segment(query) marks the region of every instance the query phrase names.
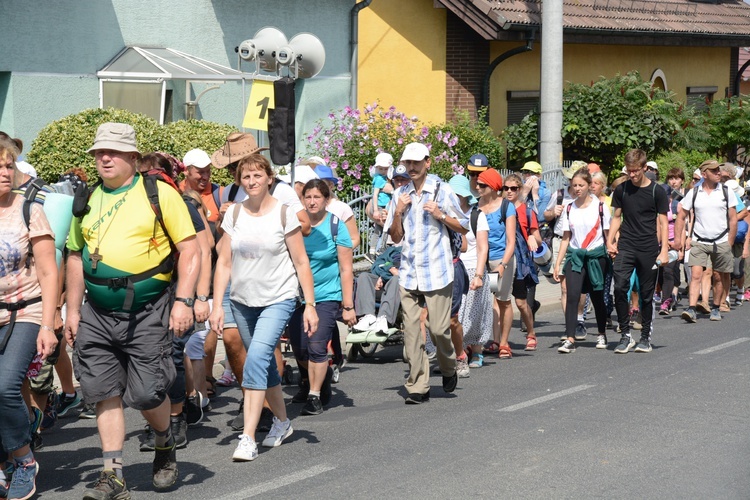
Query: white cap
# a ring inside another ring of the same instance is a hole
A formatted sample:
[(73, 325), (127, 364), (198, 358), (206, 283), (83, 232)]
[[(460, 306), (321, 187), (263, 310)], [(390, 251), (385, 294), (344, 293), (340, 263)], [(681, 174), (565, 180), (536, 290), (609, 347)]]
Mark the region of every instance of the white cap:
[(211, 165), (211, 159), (208, 154), (204, 151), (200, 149), (192, 149), (186, 153), (183, 159), (183, 164), (187, 167), (192, 166), (201, 169), (205, 168)]
[(25, 161), (17, 161), (15, 165), (16, 165), (17, 170), (34, 178), (37, 178), (37, 173), (34, 167), (30, 164)]
[(415, 142), (409, 144), (405, 147), (404, 151), (401, 157), (401, 161), (421, 161), (428, 157), (429, 157), (429, 151), (425, 145), (420, 143)]
[(648, 161), (646, 164), (646, 166), (655, 170), (658, 170), (658, 167), (656, 162), (654, 161)]
[(379, 153), (376, 157), (374, 167), (391, 167), (393, 164), (393, 158), (391, 154), (385, 152), (383, 153)]
[(700, 168), (699, 168), (695, 170), (693, 174), (693, 178), (695, 178), (697, 176), (702, 178), (702, 173)]
[[(305, 184), (311, 180), (315, 179), (319, 179), (319, 177), (310, 166), (304, 164), (300, 164), (294, 167), (294, 183), (300, 183)], [(285, 175), (278, 175), (277, 177), (281, 180), (291, 185), (291, 174), (287, 174)]]
[(308, 158), (307, 157), (306, 164), (323, 165), (327, 165), (326, 161), (322, 158), (319, 156), (312, 156)]

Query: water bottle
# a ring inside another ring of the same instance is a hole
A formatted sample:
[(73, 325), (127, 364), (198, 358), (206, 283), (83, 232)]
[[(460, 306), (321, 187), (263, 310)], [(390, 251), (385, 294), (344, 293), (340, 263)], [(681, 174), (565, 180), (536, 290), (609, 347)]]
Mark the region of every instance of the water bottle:
[[(677, 260), (679, 256), (679, 253), (675, 250), (670, 250), (668, 253), (668, 263), (671, 263)], [(656, 269), (661, 266), (661, 260), (657, 259), (655, 264), (652, 269)]]

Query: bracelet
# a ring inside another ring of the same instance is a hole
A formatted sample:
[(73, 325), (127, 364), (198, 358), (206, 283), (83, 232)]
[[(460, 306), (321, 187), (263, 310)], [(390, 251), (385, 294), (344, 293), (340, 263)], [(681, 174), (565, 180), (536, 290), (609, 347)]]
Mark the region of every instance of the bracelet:
[(54, 328), (50, 327), (46, 325), (40, 325), (40, 329), (44, 329), (50, 331), (54, 333), (55, 332)]

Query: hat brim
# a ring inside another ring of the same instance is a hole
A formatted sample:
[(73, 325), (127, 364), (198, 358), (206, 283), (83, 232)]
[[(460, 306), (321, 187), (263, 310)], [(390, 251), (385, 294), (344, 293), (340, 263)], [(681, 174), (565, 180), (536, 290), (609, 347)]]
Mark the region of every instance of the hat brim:
[(526, 168), (522, 168), (520, 171), (522, 172), (538, 174), (541, 174), (542, 172), (541, 170)]
[(92, 147), (87, 150), (87, 154), (92, 154), (98, 150), (109, 150), (121, 152), (131, 152), (140, 153), (136, 147), (129, 145), (125, 145), (121, 143), (112, 141), (101, 141), (95, 143)]
[(259, 148), (246, 152), (241, 152), (236, 155), (229, 156), (225, 155), (223, 149), (218, 150), (211, 155), (211, 161), (214, 167), (217, 168), (222, 169), (233, 163), (237, 162), (250, 155), (264, 151), (269, 150), (269, 147), (259, 147)]
[(477, 172), (482, 172), (488, 169), (489, 168), (488, 164), (487, 166), (483, 166), (467, 165), (467, 170)]

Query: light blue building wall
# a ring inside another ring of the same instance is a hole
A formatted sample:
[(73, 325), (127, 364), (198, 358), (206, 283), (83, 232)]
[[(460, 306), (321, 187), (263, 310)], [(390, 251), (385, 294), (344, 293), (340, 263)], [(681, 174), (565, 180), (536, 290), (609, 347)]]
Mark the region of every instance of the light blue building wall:
[[(234, 48), (264, 26), (276, 26), (289, 38), (300, 32), (311, 32), (320, 38), (326, 48), (326, 61), (322, 72), (316, 78), (297, 82), (297, 140), (332, 109), (342, 108), (350, 102), (350, 14), (355, 0), (37, 0), (2, 0), (2, 15), (0, 19), (0, 46), (4, 55), (0, 58), (0, 129), (24, 140), (28, 148), (40, 129), (52, 121), (87, 108), (99, 107), (99, 81), (95, 74), (127, 45), (167, 47), (237, 69), (238, 60)], [(220, 88), (206, 93), (199, 103), (196, 117), (241, 127), (245, 106), (241, 82), (226, 82)], [(167, 88), (173, 89), (173, 120), (184, 119), (185, 81), (172, 81)], [(202, 82), (192, 85), (191, 99), (208, 85)], [(242, 71), (252, 72), (255, 63), (242, 62)], [(246, 89), (245, 100), (249, 95), (250, 85)]]

